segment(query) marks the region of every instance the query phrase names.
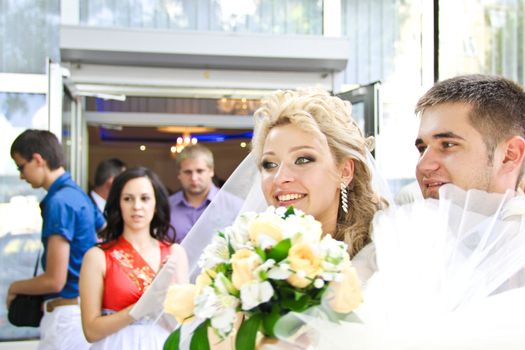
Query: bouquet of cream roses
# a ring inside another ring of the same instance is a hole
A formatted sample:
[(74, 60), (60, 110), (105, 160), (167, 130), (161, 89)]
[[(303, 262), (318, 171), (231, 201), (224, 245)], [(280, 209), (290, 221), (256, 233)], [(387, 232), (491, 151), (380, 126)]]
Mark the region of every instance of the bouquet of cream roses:
[[(321, 224), (311, 216), (291, 207), (269, 207), (264, 213), (246, 212), (240, 215), (233, 225), (219, 232), (204, 250), (198, 265), (202, 270), (194, 285), (173, 285), (168, 292), (164, 305), (165, 311), (175, 316), (180, 324), (197, 319), (203, 321), (193, 333), (190, 348), (198, 344), (199, 348), (209, 348), (208, 331), (209, 326), (220, 339), (224, 339), (234, 332), (236, 322), (240, 325), (235, 338), (236, 350), (254, 349), (258, 330), (268, 337), (273, 337), (275, 323), (288, 312), (301, 312), (326, 300), (330, 308), (337, 313), (351, 313), (362, 301), (359, 280), (350, 262), (346, 244), (334, 239), (328, 234), (323, 236)], [(179, 349), (180, 327), (167, 340), (165, 349)]]

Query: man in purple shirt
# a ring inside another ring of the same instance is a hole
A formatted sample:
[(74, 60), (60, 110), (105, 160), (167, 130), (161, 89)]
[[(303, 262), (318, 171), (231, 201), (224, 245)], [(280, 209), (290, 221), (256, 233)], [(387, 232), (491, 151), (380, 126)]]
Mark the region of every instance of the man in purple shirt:
[(214, 175), (214, 161), (212, 152), (205, 146), (198, 144), (185, 147), (176, 159), (176, 166), (178, 170), (178, 178), (183, 189), (174, 194), (169, 198), (171, 210), (171, 224), (175, 229), (177, 242), (183, 241), (182, 240), (218, 192), (218, 188), (213, 184), (212, 179)]

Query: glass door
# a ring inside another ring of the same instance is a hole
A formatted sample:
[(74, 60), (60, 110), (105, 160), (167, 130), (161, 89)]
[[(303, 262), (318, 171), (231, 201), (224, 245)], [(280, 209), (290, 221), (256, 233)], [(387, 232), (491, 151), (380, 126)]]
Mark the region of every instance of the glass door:
[[(381, 83), (379, 81), (364, 85), (359, 86), (354, 89), (337, 94), (337, 96), (352, 103), (352, 116), (358, 124), (365, 137), (373, 136), (375, 139), (379, 134), (380, 106), (380, 89)], [(375, 150), (371, 152), (375, 156)]]
[(379, 123), (380, 107), (379, 92), (381, 83), (378, 81), (365, 85), (361, 85), (351, 90), (336, 94), (339, 97), (352, 103), (352, 115), (360, 127), (365, 137), (372, 136), (376, 137), (379, 133)]
[[(20, 178), (20, 174), (10, 156), (10, 148), (13, 141), (20, 133), (29, 128), (42, 129), (49, 129), (49, 117), (47, 103), (47, 75), (5, 74), (0, 74), (0, 80), (6, 84), (0, 88), (0, 119), (2, 134), (0, 141), (0, 267), (0, 299), (5, 300), (7, 290), (9, 285), (12, 281), (31, 277), (37, 258), (37, 253), (41, 246), (40, 239), (40, 234), (42, 222), (40, 214), (39, 202), (46, 193), (41, 189), (36, 190)], [(0, 341), (19, 339), (38, 338), (38, 329), (13, 327), (7, 320), (7, 312), (5, 303), (0, 303)]]
[[(9, 284), (15, 280), (28, 278), (32, 276), (38, 252), (41, 247), (40, 235), (42, 223), (39, 204), (46, 192), (42, 189), (34, 189), (22, 179), (10, 155), (10, 147), (15, 138), (26, 129), (41, 129), (53, 131), (62, 142), (66, 154), (68, 171), (74, 166), (75, 157), (72, 146), (76, 144), (74, 134), (75, 116), (65, 108), (69, 104), (62, 102), (63, 92), (61, 67), (49, 61), (47, 74), (20, 74), (0, 73), (0, 127), (2, 134), (0, 141), (0, 267), (0, 299), (5, 300)], [(39, 330), (34, 328), (21, 328), (12, 326), (7, 320), (7, 312), (5, 303), (0, 303), (0, 341), (38, 338)], [(66, 111), (62, 113), (63, 105)]]

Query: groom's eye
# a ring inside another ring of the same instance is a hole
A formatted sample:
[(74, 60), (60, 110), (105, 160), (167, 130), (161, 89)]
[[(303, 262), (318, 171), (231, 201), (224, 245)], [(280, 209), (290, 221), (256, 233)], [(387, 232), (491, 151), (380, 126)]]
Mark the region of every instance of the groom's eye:
[(427, 147), (426, 145), (420, 144), (421, 145), (416, 145), (416, 147), (420, 155), (422, 155), (425, 151)]
[(443, 141), (442, 146), (444, 149), (448, 149), (453, 147), (457, 144), (450, 142), (444, 142)]

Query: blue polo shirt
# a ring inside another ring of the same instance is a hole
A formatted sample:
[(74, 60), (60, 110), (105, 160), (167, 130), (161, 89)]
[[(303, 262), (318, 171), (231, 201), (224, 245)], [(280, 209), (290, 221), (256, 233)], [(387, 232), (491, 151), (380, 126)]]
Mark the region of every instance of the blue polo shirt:
[(70, 253), (68, 267), (67, 281), (62, 291), (57, 294), (49, 295), (45, 298), (61, 297), (66, 298), (73, 298), (79, 295), (78, 285), (81, 263), (84, 255), (96, 242), (96, 232), (105, 224), (105, 219), (88, 196), (72, 179), (69, 173), (65, 171), (50, 187), (46, 195), (40, 204), (43, 221), (42, 238), (44, 249), (42, 256), (42, 267), (46, 270), (47, 245), (49, 236), (57, 234), (65, 238), (70, 243)]

